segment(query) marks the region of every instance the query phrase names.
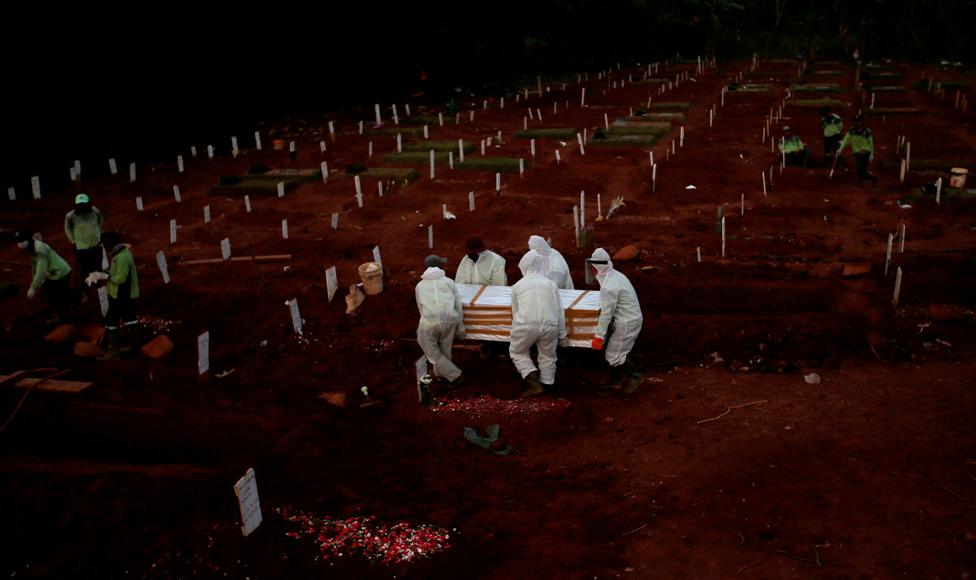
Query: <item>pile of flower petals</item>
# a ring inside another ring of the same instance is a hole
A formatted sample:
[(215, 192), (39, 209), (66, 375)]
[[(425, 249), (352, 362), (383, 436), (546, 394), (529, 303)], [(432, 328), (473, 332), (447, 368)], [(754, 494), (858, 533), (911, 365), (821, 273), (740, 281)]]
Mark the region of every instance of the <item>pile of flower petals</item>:
[(358, 556), (368, 560), (389, 564), (406, 562), (440, 552), (450, 547), (448, 530), (436, 526), (424, 525), (412, 525), (406, 522), (391, 524), (379, 523), (374, 516), (359, 516), (342, 519), (315, 516), (306, 512), (277, 509), (283, 519), (298, 526), (298, 531), (288, 532), (287, 536), (298, 539), (310, 538), (319, 544), (324, 560), (350, 556)]
[(437, 412), (463, 414), (475, 418), (486, 416), (501, 416), (505, 417), (526, 416), (544, 412), (564, 410), (570, 407), (571, 403), (564, 399), (555, 399), (547, 397), (536, 397), (508, 400), (495, 398), (488, 395), (483, 395), (475, 398), (461, 399), (438, 399), (435, 405), (430, 406), (432, 411)]

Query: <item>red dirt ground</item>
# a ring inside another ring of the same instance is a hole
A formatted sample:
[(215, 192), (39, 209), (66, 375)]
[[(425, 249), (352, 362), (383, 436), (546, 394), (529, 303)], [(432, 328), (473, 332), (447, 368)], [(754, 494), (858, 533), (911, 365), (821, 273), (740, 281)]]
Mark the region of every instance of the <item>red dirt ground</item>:
[[(774, 169), (774, 188), (764, 199), (759, 174), (779, 161), (759, 139), (765, 116), (796, 78), (796, 66), (760, 62), (760, 71), (779, 87), (776, 94), (729, 94), (711, 129), (706, 112), (740, 64), (720, 74), (712, 69), (662, 96), (642, 84), (614, 90), (590, 75), (587, 109), (580, 109), (578, 86), (529, 99), (543, 111), (543, 127), (595, 128), (645, 101), (691, 101), (685, 146), (667, 162), (665, 151), (678, 128), (653, 149), (659, 165), (657, 192), (651, 195), (647, 150), (562, 147), (563, 165), (554, 164), (555, 142), (543, 142), (524, 178), (503, 173), (503, 195), (494, 196), (494, 175), (444, 169), (379, 199), (375, 181), (364, 179), (365, 208), (356, 208), (352, 179), (336, 175), (278, 198), (252, 198), (254, 213), (245, 214), (242, 200), (208, 195), (221, 175), (244, 173), (254, 163), (296, 168), (317, 168), (325, 118), (290, 120), (276, 127), (299, 140), (299, 160), (269, 149), (188, 161), (184, 176), (171, 164), (142, 168), (134, 186), (122, 175), (83, 184), (108, 221), (133, 242), (143, 288), (142, 313), (173, 322), (174, 353), (162, 361), (134, 358), (111, 363), (78, 360), (67, 347), (44, 345), (43, 303), (22, 298), (28, 269), (4, 264), (0, 281), (19, 284), (19, 295), (3, 300), (2, 370), (57, 366), (96, 385), (79, 398), (33, 393), (0, 440), (1, 571), (9, 577), (486, 577), (965, 577), (976, 570), (976, 489), (974, 320), (931, 321), (929, 303), (976, 308), (976, 207), (972, 201), (897, 201), (935, 177), (913, 173), (899, 185), (896, 137), (908, 134), (914, 159), (973, 157), (972, 116), (922, 91), (877, 98), (877, 106), (923, 106), (925, 115), (872, 119), (880, 183), (861, 188), (847, 171), (827, 181), (816, 110), (786, 106), (785, 120), (812, 149), (811, 167)], [(509, 360), (482, 361), (471, 343), (454, 352), (469, 381), (455, 393), (434, 392), (440, 400), (472, 401), (484, 395), (511, 402), (519, 412), (452, 413), (419, 406), (413, 384), (416, 313), (412, 292), (427, 252), (427, 226), (434, 223), (434, 251), (458, 260), (466, 237), (478, 234), (507, 259), (510, 282), (530, 234), (549, 236), (570, 262), (579, 288), (585, 251), (575, 250), (571, 210), (585, 189), (588, 221), (617, 194), (627, 201), (618, 215), (594, 225), (594, 244), (614, 250), (631, 243), (642, 249), (637, 262), (618, 264), (640, 293), (646, 321), (635, 352), (652, 381), (628, 398), (597, 393), (606, 365), (594, 352), (573, 351), (557, 375), (560, 393), (525, 405), (516, 399), (522, 387)], [(333, 517), (372, 516), (383, 522), (437, 525), (450, 531), (450, 548), (429, 557), (389, 566), (346, 554), (326, 562), (313, 541), (295, 540), (279, 507)], [(514, 139), (526, 109), (507, 98), (505, 110), (479, 108), (474, 121), (432, 129), (432, 138), (478, 140), (502, 130), (504, 143), (490, 154), (528, 158), (528, 142)], [(75, 189), (2, 205), (0, 226), (11, 229), (34, 224), (68, 258), (60, 223)], [(393, 137), (374, 137), (374, 159), (351, 116), (333, 116), (341, 133), (324, 157), (332, 168), (372, 163), (396, 148)], [(386, 289), (349, 318), (342, 298), (376, 243), (382, 248)], [(232, 486), (249, 466), (255, 468), (266, 520), (250, 538), (241, 537)], [(219, 239), (230, 236), (234, 255), (292, 253), (291, 264), (180, 265), (180, 260), (219, 257)], [(461, 429), (498, 423), (514, 454), (498, 457), (464, 442)], [(196, 378), (195, 336), (210, 330), (212, 377)], [(904, 222), (908, 241), (884, 276), (885, 243)], [(297, 297), (307, 325), (304, 338), (293, 335), (284, 301)], [(861, 102), (851, 74), (845, 81), (845, 123)], [(164, 287), (153, 256), (161, 248), (168, 256), (173, 283)], [(716, 209), (726, 205), (727, 258), (715, 233)], [(338, 268), (340, 292), (329, 304), (324, 269)], [(350, 405), (338, 409), (317, 397), (328, 390), (346, 392)], [(840, 277), (848, 262), (870, 263), (872, 272), (860, 278)], [(890, 304), (896, 267), (905, 272), (900, 306)], [(21, 394), (10, 388), (0, 396), (4, 420)], [(168, 244), (168, 222), (181, 223), (178, 244)], [(0, 259), (24, 263), (24, 256), (8, 245)], [(78, 309), (80, 319), (97, 319), (95, 303)], [(362, 385), (379, 404), (360, 408)], [(904, 65), (905, 86), (924, 72)], [(280, 239), (280, 220), (288, 218), (291, 240)], [(466, 211), (470, 190), (477, 193), (477, 212)], [(341, 212), (339, 231), (328, 228), (333, 211)], [(212, 207), (213, 223), (203, 224), (203, 205)], [(820, 385), (803, 381), (811, 371), (823, 376)], [(183, 203), (171, 199), (174, 183), (181, 186)], [(134, 196), (142, 195), (147, 211), (136, 212)], [(670, 66), (659, 76), (672, 76), (688, 66)], [(459, 218), (442, 221), (441, 203)]]

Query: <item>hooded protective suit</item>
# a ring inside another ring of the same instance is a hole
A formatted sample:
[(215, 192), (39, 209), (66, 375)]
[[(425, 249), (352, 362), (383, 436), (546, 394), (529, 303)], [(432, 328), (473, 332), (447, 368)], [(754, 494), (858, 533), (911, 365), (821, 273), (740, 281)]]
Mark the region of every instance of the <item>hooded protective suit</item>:
[(623, 365), (634, 345), (641, 329), (643, 319), (638, 298), (632, 285), (625, 275), (614, 269), (608, 253), (603, 248), (596, 248), (590, 260), (607, 262), (603, 264), (592, 264), (598, 270), (597, 279), (600, 285), (600, 297), (601, 309), (596, 334), (596, 338), (605, 339), (612, 322), (613, 332), (605, 346), (606, 358), (611, 367)]
[(531, 235), (528, 242), (529, 251), (525, 254), (519, 264), (521, 270), (525, 262), (539, 256), (545, 258), (542, 274), (554, 282), (559, 289), (574, 289), (574, 285), (567, 262), (558, 251), (550, 247), (546, 240), (539, 236)]
[(537, 370), (529, 354), (531, 346), (536, 345), (538, 352), (538, 367), (540, 382), (547, 385), (554, 385), (555, 378), (558, 342), (566, 338), (567, 333), (564, 308), (561, 304), (556, 284), (543, 275), (549, 261), (548, 257), (537, 255), (521, 261), (519, 265), (524, 277), (512, 287), (511, 299), (512, 309), (512, 327), (509, 353), (522, 378)]
[(507, 277), (505, 271), (505, 259), (498, 254), (489, 250), (484, 250), (479, 253), (478, 261), (474, 262), (466, 255), (461, 259), (455, 278), (458, 283), (491, 285), (496, 286), (507, 286)]
[(461, 375), (461, 371), (452, 361), (452, 348), (455, 337), (462, 338), (464, 334), (462, 306), (453, 281), (447, 277), (441, 268), (431, 267), (426, 269), (415, 289), (415, 295), (420, 317), (417, 333), (418, 341), (426, 357), (435, 367), (435, 374), (453, 382)]

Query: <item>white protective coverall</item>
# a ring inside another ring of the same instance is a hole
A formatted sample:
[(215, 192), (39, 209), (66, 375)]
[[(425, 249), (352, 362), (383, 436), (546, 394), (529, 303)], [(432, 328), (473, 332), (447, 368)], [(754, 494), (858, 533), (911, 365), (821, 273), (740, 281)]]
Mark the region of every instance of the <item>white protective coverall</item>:
[(559, 289), (574, 289), (574, 285), (567, 262), (559, 252), (549, 246), (545, 239), (537, 235), (531, 235), (528, 242), (529, 251), (525, 254), (519, 264), (521, 270), (523, 263), (535, 256), (541, 256), (547, 259), (542, 274), (554, 282)]
[(497, 286), (507, 286), (507, 277), (505, 273), (505, 259), (498, 254), (489, 250), (483, 250), (479, 255), (477, 262), (472, 261), (466, 254), (461, 260), (455, 277), (456, 283), (479, 284)]
[(548, 257), (536, 256), (530, 259), (520, 261), (520, 268), (524, 277), (512, 287), (511, 297), (512, 311), (512, 326), (509, 353), (517, 369), (523, 378), (537, 370), (529, 354), (531, 346), (536, 345), (538, 352), (538, 368), (541, 384), (554, 385), (557, 359), (557, 345), (567, 337), (567, 332), (564, 308), (561, 304), (558, 289), (554, 283), (542, 274), (548, 263)]
[(600, 299), (601, 307), (597, 330), (595, 336), (604, 340), (612, 321), (614, 331), (604, 346), (606, 359), (611, 366), (619, 366), (624, 364), (641, 330), (643, 319), (638, 298), (635, 290), (626, 276), (614, 269), (608, 253), (603, 248), (597, 248), (591, 256), (592, 260), (606, 261), (606, 264), (592, 264), (598, 270), (597, 279), (600, 285)]
[(426, 357), (435, 367), (435, 374), (453, 382), (461, 375), (461, 371), (452, 361), (452, 348), (455, 337), (463, 338), (464, 333), (462, 305), (454, 283), (441, 268), (431, 267), (426, 269), (415, 289), (415, 295), (420, 317), (417, 333), (418, 341)]

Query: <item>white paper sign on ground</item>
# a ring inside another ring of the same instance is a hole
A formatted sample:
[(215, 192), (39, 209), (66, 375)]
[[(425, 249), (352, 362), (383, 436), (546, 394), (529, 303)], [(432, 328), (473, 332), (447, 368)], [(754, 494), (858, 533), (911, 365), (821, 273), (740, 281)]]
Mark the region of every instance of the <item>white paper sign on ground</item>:
[(373, 256), (373, 261), (382, 266), (382, 262), (381, 258), (380, 249), (378, 245), (373, 248), (372, 252)]
[(39, 176), (33, 176), (31, 179), (32, 194), (35, 199), (41, 199), (41, 192), (40, 185)]
[(210, 342), (209, 331), (206, 331), (198, 336), (198, 374), (202, 375), (208, 371), (210, 367), (209, 360), (209, 344)]
[(279, 198), (283, 198), (285, 194), (285, 186), (284, 182), (278, 182), (277, 185), (277, 194)]
[(130, 183), (132, 183), (136, 181), (136, 165), (134, 162), (130, 162), (129, 167), (129, 177)]
[(137, 209), (140, 212), (144, 210), (143, 200), (142, 200), (141, 196), (137, 196), (135, 200)]
[(293, 326), (293, 328), (297, 334), (302, 334), (302, 321), (296, 297), (287, 302)]
[(173, 190), (174, 198), (177, 203), (179, 203), (182, 201), (181, 197), (181, 193), (180, 189), (178, 185), (174, 185)]
[(210, 208), (209, 204), (204, 206), (204, 223), (210, 223), (211, 219), (211, 215)]
[(334, 266), (326, 269), (326, 277), (328, 297), (329, 302), (331, 302), (337, 290), (337, 274), (336, 267)]
[(177, 240), (177, 224), (175, 219), (170, 219), (170, 243), (175, 244)]
[(107, 288), (104, 286), (100, 286), (97, 291), (101, 313), (103, 317), (107, 315), (109, 308), (109, 304)]
[(226, 261), (230, 259), (231, 255), (231, 250), (229, 238), (223, 238), (220, 243), (222, 259)]
[(249, 213), (252, 211), (249, 195), (245, 195), (244, 199), (246, 212)]
[(283, 219), (281, 223), (281, 230), (283, 239), (288, 239), (288, 226), (287, 219)]
[(239, 502), (242, 524), (241, 530), (244, 536), (247, 536), (254, 532), (263, 521), (255, 475), (253, 468), (249, 468), (245, 475), (235, 485), (234, 490)]
[(425, 376), (429, 374), (427, 356), (420, 356), (415, 362), (415, 380), (418, 390), (418, 396), (422, 403), (422, 396), (420, 390), (421, 379)]
[(171, 280), (168, 270), (168, 266), (164, 252), (160, 250), (161, 251), (157, 251), (156, 256), (157, 265), (160, 271), (163, 278), (164, 284), (168, 284)]
[(108, 161), (111, 176), (112, 175), (116, 175), (117, 173), (117, 164), (115, 158), (110, 158)]
[(331, 218), (331, 227), (333, 230), (337, 230), (338, 226), (339, 219), (339, 215), (337, 212), (333, 212)]
[(185, 168), (184, 163), (183, 156), (178, 154), (177, 159), (178, 171), (179, 173), (183, 173)]
[(8, 200), (11, 201), (15, 201), (16, 199), (16, 192), (14, 187), (9, 187), (7, 188)]

